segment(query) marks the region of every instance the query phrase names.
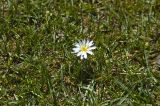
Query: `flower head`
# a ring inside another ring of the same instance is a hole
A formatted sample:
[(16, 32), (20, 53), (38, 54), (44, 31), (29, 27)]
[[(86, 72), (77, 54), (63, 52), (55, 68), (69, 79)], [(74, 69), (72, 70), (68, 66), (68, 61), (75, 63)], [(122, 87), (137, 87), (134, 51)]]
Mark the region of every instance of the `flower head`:
[(84, 40), (80, 41), (76, 43), (75, 42), (75, 46), (74, 44), (75, 48), (73, 48), (73, 53), (76, 53), (78, 57), (79, 55), (81, 59), (87, 59), (87, 53), (93, 55), (93, 54), (92, 50), (97, 48), (95, 47), (97, 46), (92, 46), (94, 45), (93, 41), (87, 40)]

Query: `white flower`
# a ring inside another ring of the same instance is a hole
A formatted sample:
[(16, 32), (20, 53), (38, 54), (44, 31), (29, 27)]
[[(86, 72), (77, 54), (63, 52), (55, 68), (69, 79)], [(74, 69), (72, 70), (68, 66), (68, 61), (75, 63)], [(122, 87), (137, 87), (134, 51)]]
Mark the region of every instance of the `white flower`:
[(95, 47), (97, 46), (92, 46), (94, 45), (93, 41), (85, 40), (81, 40), (83, 41), (79, 41), (77, 44), (76, 42), (74, 46), (76, 47), (74, 48), (73, 49), (73, 53), (76, 53), (78, 57), (79, 55), (81, 59), (87, 59), (87, 53), (93, 55), (93, 54), (92, 50), (97, 48)]

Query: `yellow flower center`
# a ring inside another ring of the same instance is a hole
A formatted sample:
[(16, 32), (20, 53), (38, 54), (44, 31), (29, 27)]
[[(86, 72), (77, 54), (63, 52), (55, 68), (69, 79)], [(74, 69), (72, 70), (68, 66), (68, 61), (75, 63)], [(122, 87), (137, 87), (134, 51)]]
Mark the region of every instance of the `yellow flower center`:
[(85, 46), (83, 46), (79, 49), (83, 52), (87, 52), (88, 48), (88, 47), (84, 45)]

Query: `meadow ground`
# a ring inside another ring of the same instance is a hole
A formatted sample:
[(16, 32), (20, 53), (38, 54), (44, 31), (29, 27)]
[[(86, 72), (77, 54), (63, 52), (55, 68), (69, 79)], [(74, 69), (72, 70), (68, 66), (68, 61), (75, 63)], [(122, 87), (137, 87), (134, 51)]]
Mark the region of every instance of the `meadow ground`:
[[(32, 106), (36, 105), (41, 106), (114, 106), (160, 106), (160, 61), (157, 57), (160, 53), (160, 0), (1, 0), (0, 3), (0, 106)], [(74, 43), (84, 39), (93, 40), (94, 44), (97, 48), (93, 51), (94, 55), (88, 55), (88, 58), (82, 60), (73, 53)]]

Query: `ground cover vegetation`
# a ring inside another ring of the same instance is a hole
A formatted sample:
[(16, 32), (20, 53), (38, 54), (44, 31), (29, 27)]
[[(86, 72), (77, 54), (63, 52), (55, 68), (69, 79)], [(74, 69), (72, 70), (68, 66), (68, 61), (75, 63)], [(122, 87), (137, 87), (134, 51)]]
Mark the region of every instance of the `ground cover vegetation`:
[[(160, 53), (160, 0), (1, 0), (0, 3), (0, 106), (32, 106), (36, 105), (41, 106), (119, 106), (160, 106), (160, 71), (159, 67), (160, 63), (158, 56)], [(84, 46), (80, 49), (75, 48), (76, 42), (82, 42), (78, 44), (81, 45), (84, 39), (89, 46), (94, 46), (92, 51), (88, 47)], [(88, 53), (87, 55), (83, 53), (77, 54), (82, 50)], [(87, 39), (91, 43), (87, 43)]]

